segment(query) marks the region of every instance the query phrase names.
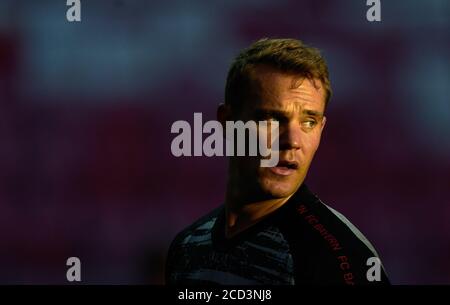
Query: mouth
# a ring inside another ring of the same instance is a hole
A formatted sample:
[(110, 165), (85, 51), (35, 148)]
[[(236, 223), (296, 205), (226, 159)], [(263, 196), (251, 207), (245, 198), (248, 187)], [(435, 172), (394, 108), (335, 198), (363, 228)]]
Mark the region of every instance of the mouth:
[(299, 166), (297, 161), (282, 160), (281, 159), (277, 165), (278, 166), (272, 167), (270, 168), (271, 172), (277, 175), (284, 176), (288, 176), (294, 174), (297, 170)]

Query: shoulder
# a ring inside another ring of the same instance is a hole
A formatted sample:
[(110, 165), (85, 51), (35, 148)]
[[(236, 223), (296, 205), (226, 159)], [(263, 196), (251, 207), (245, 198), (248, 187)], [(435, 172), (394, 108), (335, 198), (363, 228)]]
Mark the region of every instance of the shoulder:
[(360, 244), (360, 246), (366, 247), (373, 255), (378, 257), (378, 254), (375, 248), (372, 244), (356, 226), (348, 219), (341, 213), (327, 205), (321, 202), (332, 214), (339, 223), (340, 224), (345, 227), (345, 228), (348, 232), (352, 238)]
[(166, 283), (168, 283), (172, 272), (175, 266), (184, 254), (186, 249), (200, 244), (205, 241), (208, 242), (211, 238), (211, 232), (218, 215), (224, 206), (219, 206), (207, 214), (201, 217), (190, 225), (182, 230), (175, 236), (170, 245), (166, 256), (165, 271)]
[(346, 248), (360, 248), (377, 257), (378, 255), (374, 247), (358, 228), (346, 217), (341, 213), (324, 203), (317, 195), (313, 193), (304, 185), (297, 193), (290, 208), (295, 210), (291, 212), (293, 221), (297, 226), (308, 227), (313, 230), (316, 234), (324, 239), (329, 241), (329, 246), (336, 248), (345, 244)]
[(209, 233), (212, 229), (219, 213), (222, 210), (223, 206), (219, 206), (207, 214), (201, 217), (192, 223), (192, 224), (185, 228), (176, 235), (171, 244), (171, 248), (180, 244), (186, 243), (194, 234), (196, 235), (200, 234)]
[(308, 269), (310, 273), (324, 281), (324, 279), (334, 279), (330, 282), (359, 283), (367, 284), (367, 272), (370, 267), (369, 263), (375, 259), (379, 264), (383, 279), (388, 281), (377, 252), (374, 247), (355, 225), (350, 222), (344, 215), (322, 202), (317, 196), (304, 186), (297, 193), (290, 204), (289, 226), (286, 230), (293, 245), (301, 254), (302, 259), (306, 258), (315, 269)]

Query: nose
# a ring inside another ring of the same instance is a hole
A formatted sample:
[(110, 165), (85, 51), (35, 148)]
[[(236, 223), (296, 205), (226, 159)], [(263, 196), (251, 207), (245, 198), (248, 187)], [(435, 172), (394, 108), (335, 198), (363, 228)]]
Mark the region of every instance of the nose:
[(291, 122), (281, 125), (280, 126), (280, 131), (279, 140), (280, 150), (290, 150), (294, 149), (296, 150), (301, 148), (301, 127), (299, 122), (293, 121), (289, 121)]

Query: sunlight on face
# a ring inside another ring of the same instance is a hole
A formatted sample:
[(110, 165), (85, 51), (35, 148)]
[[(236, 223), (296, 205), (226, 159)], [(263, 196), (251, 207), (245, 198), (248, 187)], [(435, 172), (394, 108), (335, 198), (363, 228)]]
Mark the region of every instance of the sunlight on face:
[(248, 178), (257, 180), (259, 191), (272, 197), (279, 198), (287, 197), (294, 193), (304, 180), (320, 142), (321, 134), (326, 120), (324, 116), (325, 100), (325, 92), (319, 80), (313, 81), (293, 75), (280, 72), (267, 66), (259, 66), (254, 69), (252, 78), (256, 89), (251, 100), (245, 102), (241, 115), (243, 120), (253, 120), (258, 121), (269, 120), (275, 120), (279, 122), (279, 164), (275, 167), (270, 168), (256, 167), (254, 163), (239, 162), (241, 174)]

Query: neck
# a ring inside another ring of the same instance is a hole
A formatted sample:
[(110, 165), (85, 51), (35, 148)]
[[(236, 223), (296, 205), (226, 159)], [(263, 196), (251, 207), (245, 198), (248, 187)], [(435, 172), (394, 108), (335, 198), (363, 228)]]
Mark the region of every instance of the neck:
[(231, 237), (236, 234), (257, 223), (285, 204), (291, 196), (283, 198), (269, 198), (261, 196), (255, 196), (247, 191), (252, 188), (245, 187), (245, 184), (237, 183), (232, 179), (228, 182), (225, 203), (225, 214), (226, 212), (225, 232), (227, 237)]

